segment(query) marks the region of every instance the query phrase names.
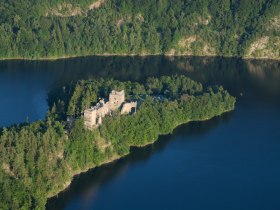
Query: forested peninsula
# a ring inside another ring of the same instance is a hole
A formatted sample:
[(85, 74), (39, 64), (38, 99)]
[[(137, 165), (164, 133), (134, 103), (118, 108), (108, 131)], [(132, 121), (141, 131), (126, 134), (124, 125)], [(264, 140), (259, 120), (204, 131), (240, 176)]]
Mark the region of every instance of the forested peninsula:
[(131, 0), (11, 0), (0, 2), (0, 59), (53, 59), (80, 56), (95, 55), (163, 55), (232, 56), (247, 58), (259, 58), (280, 59), (280, 0), (161, 0), (143, 0), (139, 1)]
[[(163, 76), (159, 78), (152, 77), (141, 83), (128, 81), (124, 82), (112, 79), (84, 80), (72, 83), (49, 93), (49, 102), (50, 108), (45, 120), (32, 123), (25, 123), (0, 130), (0, 209), (44, 209), (48, 198), (54, 196), (69, 186), (74, 175), (120, 158), (128, 154), (132, 146), (141, 147), (153, 143), (162, 135), (169, 134), (179, 125), (193, 121), (200, 121), (207, 120), (234, 109), (236, 99), (220, 86), (203, 87), (203, 85), (184, 76)], [(117, 111), (103, 119), (103, 124), (94, 130), (89, 130), (85, 128), (82, 114), (83, 110), (96, 104), (99, 98), (107, 97), (111, 90), (125, 90), (128, 99), (141, 99), (141, 104), (134, 114), (122, 115)], [(68, 117), (75, 119), (70, 127), (67, 121)]]

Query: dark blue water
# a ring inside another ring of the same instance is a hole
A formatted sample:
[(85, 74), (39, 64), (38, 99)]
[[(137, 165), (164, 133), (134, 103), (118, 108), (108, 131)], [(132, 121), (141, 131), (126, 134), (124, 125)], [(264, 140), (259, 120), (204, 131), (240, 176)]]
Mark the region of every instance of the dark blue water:
[[(49, 201), (47, 209), (97, 209), (108, 210), (181, 209), (202, 210), (206, 209), (221, 210), (235, 209), (248, 210), (276, 210), (280, 209), (280, 120), (280, 62), (272, 61), (244, 61), (236, 59), (206, 58), (182, 58), (166, 59), (161, 57), (147, 58), (100, 58), (75, 59), (64, 61), (36, 63), (32, 62), (21, 64), (13, 63), (13, 72), (8, 68), (0, 70), (0, 94), (1, 98), (0, 111), (0, 125), (7, 125), (13, 122), (19, 122), (28, 114), (34, 119), (43, 117), (47, 106), (47, 93), (75, 79), (98, 77), (112, 77), (124, 80), (128, 79), (142, 81), (146, 76), (172, 74), (185, 74), (206, 84), (222, 84), (239, 99), (235, 111), (205, 122), (190, 123), (177, 128), (172, 135), (161, 137), (159, 141), (153, 145), (139, 149), (132, 149), (132, 154), (114, 163), (90, 171), (75, 178), (69, 189)], [(15, 114), (10, 107), (16, 108), (22, 106)], [(10, 66), (5, 61), (1, 66)], [(9, 93), (15, 94), (15, 99)], [(19, 105), (14, 105), (14, 99)]]

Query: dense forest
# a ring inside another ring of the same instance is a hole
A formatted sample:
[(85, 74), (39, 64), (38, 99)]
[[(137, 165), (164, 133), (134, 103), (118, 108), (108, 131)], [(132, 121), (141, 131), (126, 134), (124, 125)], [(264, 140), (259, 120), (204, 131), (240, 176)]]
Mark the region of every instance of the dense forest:
[[(55, 195), (69, 185), (74, 175), (118, 158), (128, 154), (131, 146), (142, 146), (152, 143), (158, 139), (159, 135), (171, 133), (178, 125), (192, 121), (206, 120), (222, 114), (222, 113), (233, 110), (235, 105), (235, 98), (220, 86), (206, 87), (184, 76), (163, 76), (159, 78), (148, 78), (145, 83), (131, 82), (121, 82), (113, 79), (83, 80), (58, 89), (54, 95), (53, 91), (49, 96), (50, 109), (45, 120), (32, 123), (25, 123), (0, 130), (0, 209), (44, 209), (48, 198)], [(95, 104), (99, 97), (107, 96), (112, 89), (120, 90), (124, 89), (128, 98), (142, 98), (142, 102), (136, 113), (132, 115), (121, 115), (118, 111), (104, 119), (103, 125), (92, 131), (86, 130), (81, 115), (82, 110)], [(65, 119), (70, 116), (76, 119), (70, 130)], [(157, 99), (160, 94), (162, 100)]]
[(72, 0), (2, 0), (0, 4), (0, 58), (22, 58), (33, 59), (91, 55), (128, 54), (147, 55), (154, 54), (177, 55), (206, 55), (235, 56), (280, 59), (280, 38), (280, 0), (274, 0), (156, 0), (152, 1), (148, 0), (135, 1), (131, 0), (82, 0), (78, 1)]

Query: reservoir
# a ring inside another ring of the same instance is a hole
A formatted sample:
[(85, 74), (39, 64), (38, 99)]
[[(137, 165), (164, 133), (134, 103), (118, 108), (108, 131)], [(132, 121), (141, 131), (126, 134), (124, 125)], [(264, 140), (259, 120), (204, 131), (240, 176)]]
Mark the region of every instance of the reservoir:
[(237, 103), (234, 111), (205, 122), (196, 122), (180, 126), (170, 135), (160, 137), (159, 141), (152, 145), (142, 148), (132, 148), (131, 154), (113, 163), (94, 169), (75, 177), (69, 188), (48, 202), (47, 209), (84, 210), (108, 210), (179, 209), (202, 210), (206, 209), (221, 210), (247, 210), (280, 209), (279, 191), (280, 187), (280, 62), (268, 60), (246, 60), (229, 58), (185, 57), (156, 57), (91, 57), (52, 61), (0, 61), (0, 127), (9, 126), (15, 123), (30, 122), (44, 118), (48, 108), (48, 96), (55, 93), (57, 89), (79, 79), (100, 78), (113, 78), (121, 80), (143, 81), (146, 77), (177, 74), (183, 74), (206, 85), (222, 85), (233, 95), (237, 98)]

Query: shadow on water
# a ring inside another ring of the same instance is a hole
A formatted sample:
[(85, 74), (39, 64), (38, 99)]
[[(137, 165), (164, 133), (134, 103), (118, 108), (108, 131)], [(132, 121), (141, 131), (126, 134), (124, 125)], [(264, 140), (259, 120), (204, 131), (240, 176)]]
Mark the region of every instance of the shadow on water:
[(172, 142), (183, 136), (183, 140), (187, 139), (195, 135), (202, 135), (208, 133), (212, 129), (220, 124), (229, 122), (235, 112), (231, 112), (204, 122), (192, 122), (188, 124), (182, 125), (175, 129), (173, 133), (169, 135), (161, 136), (158, 141), (151, 145), (149, 145), (144, 148), (131, 148), (131, 153), (127, 156), (121, 159), (109, 164), (90, 170), (88, 172), (75, 176), (74, 179), (68, 189), (61, 193), (57, 196), (50, 199), (47, 204), (47, 210), (59, 210), (64, 209), (69, 202), (74, 199), (77, 195), (90, 193), (95, 192), (100, 188), (104, 186), (116, 177), (117, 177), (123, 174), (129, 166), (141, 163), (144, 163), (149, 160), (151, 156), (161, 152)]
[(0, 61), (0, 75), (5, 72), (18, 78), (18, 83), (22, 82), (23, 75), (31, 78), (35, 76), (49, 81), (47, 92), (54, 92), (70, 82), (82, 79), (105, 78), (112, 78), (124, 81), (128, 80), (142, 82), (148, 77), (155, 76), (182, 74), (187, 76), (206, 85), (223, 85), (232, 94), (236, 96), (243, 94), (255, 97), (255, 92), (259, 96), (269, 98), (278, 94), (280, 75), (280, 62), (271, 60), (245, 60), (234, 58), (208, 57), (167, 57), (161, 56), (137, 57), (102, 57), (94, 56), (92, 57), (73, 58), (64, 60), (52, 61)]
[(155, 76), (182, 74), (208, 85), (218, 84), (223, 86), (235, 95), (250, 93), (254, 90), (258, 90), (258, 94), (274, 94), (279, 87), (280, 73), (280, 62), (271, 60), (245, 60), (234, 58), (208, 57), (166, 57), (162, 56), (134, 57), (104, 57), (92, 56), (94, 57), (71, 58), (71, 59), (52, 61), (0, 61), (0, 76), (4, 78), (6, 76), (5, 73), (17, 78), (18, 82), (22, 82), (22, 77), (42, 77), (45, 81), (49, 81), (47, 92), (71, 83), (70, 82), (82, 79), (101, 78), (112, 78), (120, 80), (143, 81), (148, 77)]

